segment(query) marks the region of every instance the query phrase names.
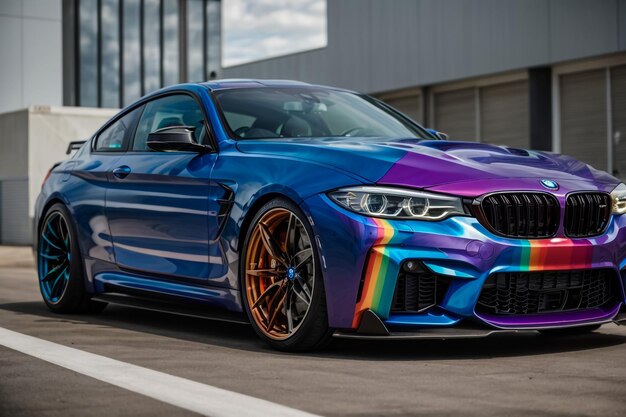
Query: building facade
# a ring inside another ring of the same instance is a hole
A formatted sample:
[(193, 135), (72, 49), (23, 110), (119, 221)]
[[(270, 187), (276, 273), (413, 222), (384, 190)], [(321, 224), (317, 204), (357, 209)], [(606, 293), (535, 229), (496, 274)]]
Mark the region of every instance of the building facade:
[(63, 0), (63, 104), (73, 106), (118, 108), (128, 105), (147, 93), (168, 85), (190, 81), (201, 81), (216, 77), (219, 70), (220, 48), (220, 0)]
[(449, 134), (452, 139), (470, 140), (561, 152), (580, 158), (596, 167), (626, 178), (626, 0), (340, 0), (327, 2), (328, 44), (325, 48), (223, 69), (224, 77), (285, 78), (339, 86), (375, 95), (425, 125)]
[(161, 87), (182, 82), (206, 80), (217, 76), (220, 71), (221, 30), (220, 26), (221, 0), (0, 0), (0, 113), (36, 105), (120, 108)]
[[(0, 113), (28, 109), (5, 117), (10, 129), (0, 129), (0, 149), (8, 153), (20, 138), (28, 138), (27, 150), (9, 160), (27, 170), (0, 170), (0, 199), (13, 208), (0, 208), (0, 224), (5, 225), (1, 243), (24, 243), (31, 235), (14, 235), (15, 213), (28, 206), (48, 167), (62, 156), (66, 142), (90, 137), (98, 123), (74, 123), (70, 120), (88, 115), (58, 106), (120, 108), (151, 91), (170, 84), (216, 78), (282, 78), (343, 87), (378, 96), (422, 124), (449, 134), (452, 138), (567, 153), (626, 180), (626, 0), (327, 0), (327, 47), (235, 66), (222, 68), (221, 21), (221, 0), (0, 0)], [(57, 131), (63, 140), (51, 140), (56, 150), (39, 145), (28, 120), (53, 120), (40, 112), (50, 105), (72, 128)], [(28, 184), (28, 192), (15, 194), (20, 182)]]
[(0, 244), (27, 244), (32, 242), (33, 207), (43, 179), (51, 165), (67, 157), (65, 151), (70, 141), (87, 139), (120, 108), (148, 93), (164, 86), (189, 81), (198, 81), (214, 78), (219, 71), (220, 49), (220, 0), (0, 0), (0, 130)]

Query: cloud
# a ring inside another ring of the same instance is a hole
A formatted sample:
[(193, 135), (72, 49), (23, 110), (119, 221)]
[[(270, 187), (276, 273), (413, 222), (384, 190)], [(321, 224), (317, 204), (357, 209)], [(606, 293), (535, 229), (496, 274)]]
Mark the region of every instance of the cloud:
[(225, 67), (327, 46), (326, 21), (326, 0), (224, 0), (222, 4), (222, 32), (223, 40), (222, 65)]

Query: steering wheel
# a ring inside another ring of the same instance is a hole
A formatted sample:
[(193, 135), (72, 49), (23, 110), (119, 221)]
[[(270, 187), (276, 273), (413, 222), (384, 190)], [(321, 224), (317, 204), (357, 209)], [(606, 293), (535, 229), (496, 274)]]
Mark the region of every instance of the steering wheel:
[(251, 128), (248, 126), (243, 126), (237, 129), (233, 132), (234, 134), (240, 137), (243, 137), (243, 134)]
[(347, 136), (345, 137), (357, 136), (352, 134), (354, 133), (365, 130), (361, 127), (356, 127), (348, 129), (340, 134), (340, 136)]

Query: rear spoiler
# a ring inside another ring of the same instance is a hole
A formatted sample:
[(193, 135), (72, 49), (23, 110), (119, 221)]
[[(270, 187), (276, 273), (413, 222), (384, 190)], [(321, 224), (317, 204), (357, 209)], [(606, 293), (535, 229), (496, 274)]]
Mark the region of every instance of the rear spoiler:
[(66, 151), (66, 154), (69, 155), (72, 151), (80, 149), (84, 143), (85, 144), (87, 142), (86, 140), (83, 140), (79, 141), (74, 141), (70, 142)]

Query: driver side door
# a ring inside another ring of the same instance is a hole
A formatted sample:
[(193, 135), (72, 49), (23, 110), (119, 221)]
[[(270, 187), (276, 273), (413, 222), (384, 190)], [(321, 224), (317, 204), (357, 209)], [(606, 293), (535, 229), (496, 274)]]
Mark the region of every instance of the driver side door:
[(173, 126), (195, 126), (196, 140), (201, 143), (205, 135), (207, 123), (199, 102), (191, 95), (181, 93), (159, 97), (147, 102), (138, 123), (129, 151), (120, 158), (110, 173), (109, 189), (107, 193), (106, 210), (117, 264), (124, 269), (137, 271), (156, 278), (163, 276), (189, 282), (206, 283), (209, 276), (210, 266), (209, 223), (209, 185), (210, 173), (216, 157), (216, 153), (174, 152), (154, 152), (147, 147), (148, 135), (158, 129)]

